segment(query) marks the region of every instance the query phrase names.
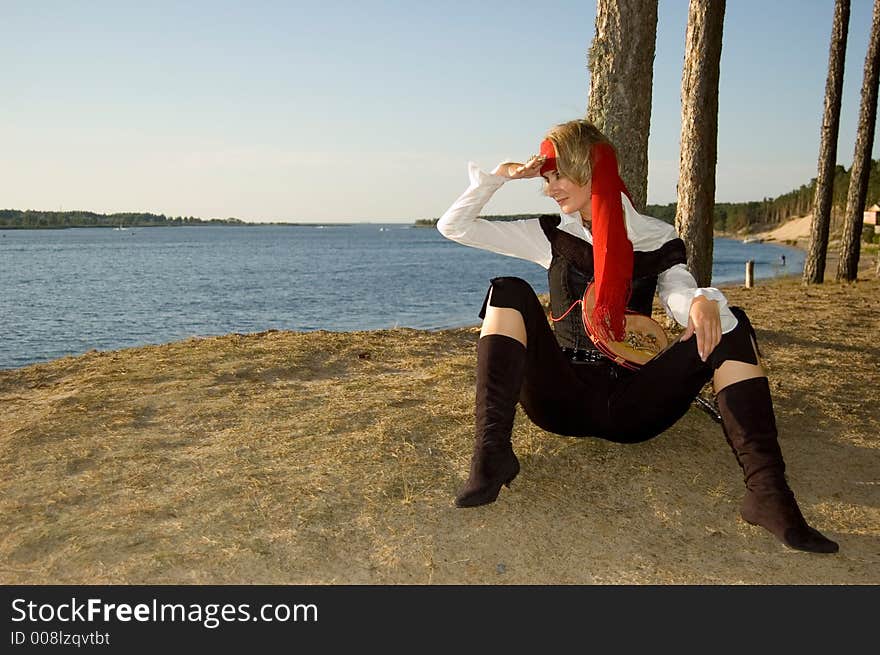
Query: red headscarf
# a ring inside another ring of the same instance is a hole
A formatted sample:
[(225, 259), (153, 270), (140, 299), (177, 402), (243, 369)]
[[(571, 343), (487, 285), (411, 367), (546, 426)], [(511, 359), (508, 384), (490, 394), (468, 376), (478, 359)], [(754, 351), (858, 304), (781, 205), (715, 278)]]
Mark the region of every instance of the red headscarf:
[(541, 143), (539, 153), (546, 158), (540, 169), (540, 174), (543, 175), (548, 171), (558, 170), (556, 153), (554, 144), (548, 139), (544, 139)]
[[(607, 334), (601, 335), (621, 342), (625, 337), (625, 314), (630, 295), (633, 266), (633, 247), (628, 238), (620, 193), (630, 195), (619, 175), (616, 155), (612, 145), (605, 143), (596, 143), (592, 148), (591, 204), (595, 291), (595, 305), (593, 311), (593, 324)], [(541, 170), (542, 175), (549, 170), (557, 170), (556, 148), (548, 138), (542, 142), (540, 151), (546, 158)]]

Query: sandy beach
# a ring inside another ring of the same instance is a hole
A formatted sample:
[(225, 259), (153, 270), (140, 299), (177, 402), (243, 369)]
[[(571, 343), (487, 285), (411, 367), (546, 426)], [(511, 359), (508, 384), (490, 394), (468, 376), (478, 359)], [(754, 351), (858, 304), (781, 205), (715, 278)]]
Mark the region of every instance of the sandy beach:
[(785, 242), (789, 243), (793, 241), (800, 247), (807, 249), (811, 229), (812, 213), (808, 215), (790, 220), (777, 227), (767, 230), (760, 231), (750, 235), (763, 241), (778, 242)]
[(462, 511), (451, 502), (466, 475), (472, 442), (476, 327), (441, 331), (391, 330), (347, 333), (274, 331), (203, 338), (112, 352), (94, 352), (0, 373), (0, 582), (7, 584), (841, 584), (880, 584), (880, 414), (874, 392), (880, 384), (880, 284), (866, 255), (858, 283), (804, 287), (794, 278), (725, 289), (730, 300), (750, 313), (765, 355), (791, 484), (808, 519), (841, 545), (837, 556), (795, 553), (737, 516), (743, 479), (718, 425), (696, 407), (661, 437), (632, 446), (549, 435), (518, 414), (513, 440), (523, 471), (493, 505)]

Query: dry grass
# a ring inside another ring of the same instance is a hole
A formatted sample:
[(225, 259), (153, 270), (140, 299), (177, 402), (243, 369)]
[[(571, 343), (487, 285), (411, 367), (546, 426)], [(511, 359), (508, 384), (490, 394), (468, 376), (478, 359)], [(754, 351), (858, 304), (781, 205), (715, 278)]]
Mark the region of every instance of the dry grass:
[(880, 422), (878, 418), (880, 282), (872, 277), (855, 284), (804, 288), (791, 279), (727, 293), (750, 312), (767, 358), (790, 480), (809, 519), (842, 544), (837, 556), (815, 556), (787, 550), (767, 533), (737, 518), (743, 482), (718, 426), (696, 409), (661, 437), (634, 447), (549, 435), (518, 416), (514, 440), (523, 471), (493, 506), (456, 510), (451, 501), (467, 470), (472, 438), (475, 328), (434, 332), (407, 330), (230, 335), (82, 356), (0, 373), (2, 498), (0, 508), (0, 583), (328, 583), (332, 584), (807, 583), (880, 583)]

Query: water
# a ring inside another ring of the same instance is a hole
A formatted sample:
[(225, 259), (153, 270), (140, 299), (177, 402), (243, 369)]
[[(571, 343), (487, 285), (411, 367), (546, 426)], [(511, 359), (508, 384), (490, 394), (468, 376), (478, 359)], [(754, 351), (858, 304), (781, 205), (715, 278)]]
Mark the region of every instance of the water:
[[(399, 225), (362, 224), (341, 226), (192, 226), (128, 229), (0, 230), (0, 368), (12, 368), (94, 349), (109, 350), (145, 344), (163, 343), (188, 337), (277, 329), (306, 331), (320, 329), (342, 331), (405, 327), (433, 329), (477, 324), (477, 313), (491, 276), (510, 275), (526, 278), (539, 293), (547, 293), (546, 272), (535, 264), (466, 247), (447, 241), (434, 229)], [(745, 260), (754, 258), (756, 278), (802, 272), (804, 254), (794, 248), (717, 239), (713, 284), (743, 281)], [(782, 253), (786, 256), (786, 267), (780, 266)]]

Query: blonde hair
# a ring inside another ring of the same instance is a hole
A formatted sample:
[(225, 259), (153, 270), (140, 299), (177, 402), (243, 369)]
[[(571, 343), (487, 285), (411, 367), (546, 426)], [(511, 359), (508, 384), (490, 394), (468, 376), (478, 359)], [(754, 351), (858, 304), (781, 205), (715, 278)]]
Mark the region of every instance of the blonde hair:
[(611, 145), (609, 140), (590, 121), (579, 119), (557, 125), (548, 132), (547, 137), (554, 145), (557, 155), (557, 166), (559, 174), (570, 179), (579, 185), (585, 185), (590, 181), (592, 173), (592, 149), (595, 144), (604, 143)]

